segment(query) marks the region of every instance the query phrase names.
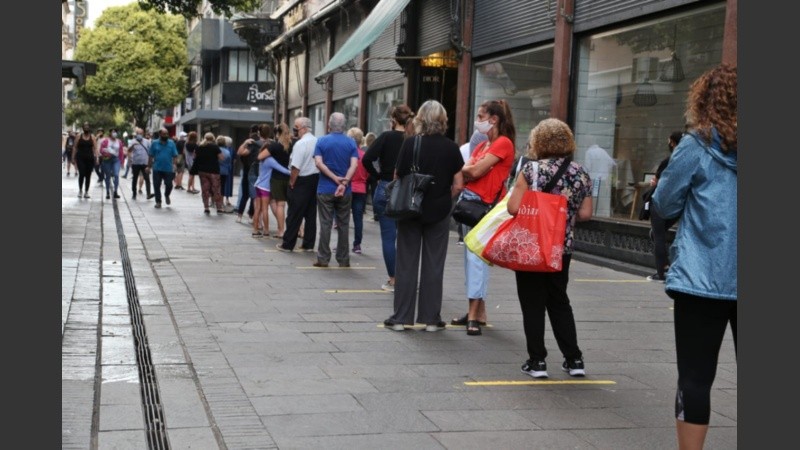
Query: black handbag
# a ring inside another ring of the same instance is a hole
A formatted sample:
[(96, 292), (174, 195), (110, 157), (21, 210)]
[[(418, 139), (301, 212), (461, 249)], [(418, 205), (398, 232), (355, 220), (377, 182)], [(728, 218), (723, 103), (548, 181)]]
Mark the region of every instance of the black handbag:
[(647, 190), (642, 196), (643, 203), (641, 208), (639, 212), (639, 220), (649, 220), (651, 214), (650, 212), (652, 196), (655, 190), (654, 187)]
[(453, 219), (462, 224), (473, 227), (496, 205), (502, 192), (502, 186), (491, 205), (479, 199), (466, 199), (462, 197), (456, 202), (452, 215)]
[(433, 175), (423, 174), (418, 172), (419, 149), (421, 136), (417, 135), (415, 138), (412, 164), (409, 173), (401, 177), (390, 182), (386, 187), (387, 204), (384, 213), (387, 217), (399, 220), (415, 218), (419, 217), (421, 213), (422, 204), (425, 192), (433, 182)]

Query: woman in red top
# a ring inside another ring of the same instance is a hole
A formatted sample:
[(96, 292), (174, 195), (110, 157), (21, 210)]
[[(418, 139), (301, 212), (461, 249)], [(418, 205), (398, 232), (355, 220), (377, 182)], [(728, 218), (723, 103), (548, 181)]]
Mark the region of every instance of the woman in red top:
[(367, 179), (369, 175), (362, 162), (365, 150), (362, 144), (364, 135), (362, 130), (356, 126), (347, 130), (347, 135), (355, 140), (358, 150), (359, 160), (357, 168), (350, 182), (352, 191), (352, 214), (354, 226), (354, 238), (352, 252), (358, 254), (362, 254), (361, 245), (363, 234), (363, 217), (366, 204), (367, 188)]
[[(515, 158), (514, 140), (515, 136), (515, 128), (510, 108), (505, 100), (491, 100), (483, 103), (478, 109), (475, 125), (475, 129), (488, 136), (488, 140), (478, 146), (462, 169), (465, 185), (461, 196), (466, 199), (480, 198), (484, 202), (491, 204), (505, 195), (505, 182)], [(487, 318), (484, 298), (488, 289), (489, 266), (465, 247), (465, 283), (469, 306), (468, 313), (462, 317), (452, 319), (451, 325), (466, 325), (467, 335), (481, 335), (481, 325), (485, 325)], [(464, 234), (468, 233), (471, 227), (465, 226)]]

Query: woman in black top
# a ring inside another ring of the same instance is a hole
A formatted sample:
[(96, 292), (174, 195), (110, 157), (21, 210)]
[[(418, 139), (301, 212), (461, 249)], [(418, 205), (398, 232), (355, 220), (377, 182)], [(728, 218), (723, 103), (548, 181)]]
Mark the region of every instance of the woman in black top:
[(205, 214), (209, 214), (209, 198), (212, 197), (216, 206), (217, 214), (224, 214), (224, 209), (220, 187), (220, 170), (219, 163), (224, 157), (223, 153), (215, 141), (216, 137), (209, 132), (204, 135), (204, 141), (195, 151), (193, 164), (197, 171), (200, 179), (203, 205)]
[[(278, 171), (273, 171), (270, 180), (270, 208), (277, 221), (277, 235), (272, 236), (277, 239), (282, 239), (285, 230), (286, 220), (286, 202), (288, 198), (289, 180), (289, 176)], [(291, 132), (286, 124), (281, 123), (275, 126), (274, 134), (276, 140), (269, 144), (268, 149), (271, 156), (281, 165), (290, 169), (290, 162), (289, 151), (292, 144)]]
[(200, 193), (194, 188), (195, 178), (193, 172), (197, 172), (192, 167), (194, 162), (195, 154), (198, 147), (198, 135), (196, 131), (190, 131), (187, 137), (187, 140), (184, 146), (184, 157), (186, 166), (189, 171), (189, 176), (186, 191), (195, 194)]
[(88, 193), (91, 179), (91, 175), (95, 165), (99, 162), (99, 155), (96, 151), (95, 139), (89, 127), (89, 123), (83, 123), (83, 133), (75, 141), (72, 151), (72, 160), (78, 169), (79, 197), (90, 198)]
[(418, 162), (420, 173), (434, 175), (434, 180), (423, 197), (421, 218), (398, 220), (396, 278), (393, 315), (383, 323), (385, 327), (398, 331), (404, 330), (404, 325), (414, 325), (415, 303), (418, 303), (416, 322), (426, 324), (426, 331), (436, 331), (446, 328), (440, 317), (443, 291), (443, 274), (447, 251), (451, 207), (453, 199), (459, 195), (463, 187), (463, 176), (461, 170), (464, 164), (458, 145), (444, 135), (447, 128), (447, 115), (444, 107), (436, 100), (428, 100), (421, 106), (414, 121), (414, 126), (417, 136), (406, 139), (402, 145), (396, 167), (396, 177), (401, 177), (410, 173), (413, 157), (415, 139), (420, 139)]
[[(667, 220), (663, 218), (651, 207), (650, 209), (651, 237), (653, 239), (655, 264), (656, 273), (646, 278), (650, 281), (664, 282), (666, 270), (669, 266), (668, 253), (666, 241), (666, 237), (667, 231), (677, 222), (677, 218)], [(683, 135), (682, 131), (674, 131), (668, 139), (668, 147), (670, 154), (658, 166), (655, 177), (651, 181), (651, 198), (655, 191), (659, 178), (668, 165), (671, 154), (680, 141)]]
[[(403, 104), (396, 107), (392, 110), (391, 117), (392, 129), (381, 133), (367, 150), (361, 162), (371, 177), (378, 180), (373, 199), (373, 211), (377, 215), (381, 231), (382, 251), (389, 279), (382, 287), (382, 289), (394, 292), (397, 225), (395, 220), (387, 217), (383, 214), (386, 206), (385, 187), (394, 177), (395, 166), (399, 152), (404, 140), (408, 135), (406, 131), (414, 114), (408, 106)], [(379, 169), (374, 166), (377, 162)]]

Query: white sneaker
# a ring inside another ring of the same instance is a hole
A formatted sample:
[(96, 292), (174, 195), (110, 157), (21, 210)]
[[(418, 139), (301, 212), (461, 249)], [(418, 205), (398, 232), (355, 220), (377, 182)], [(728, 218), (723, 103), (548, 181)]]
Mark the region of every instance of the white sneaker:
[(382, 290), (390, 292), (394, 292), (395, 291), (394, 287), (395, 287), (393, 282), (389, 281), (386, 282), (388, 283), (383, 284), (381, 287)]
[(237, 216), (236, 221), (236, 223), (241, 223), (242, 221), (242, 216)]

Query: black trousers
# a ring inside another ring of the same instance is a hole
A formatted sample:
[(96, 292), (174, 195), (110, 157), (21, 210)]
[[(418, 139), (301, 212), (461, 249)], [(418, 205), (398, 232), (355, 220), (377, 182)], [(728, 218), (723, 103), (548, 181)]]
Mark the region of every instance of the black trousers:
[(79, 189), (87, 193), (89, 189), (91, 178), (92, 172), (94, 168), (94, 156), (87, 158), (77, 157), (76, 160), (78, 171), (78, 179)]
[(132, 166), (133, 175), (132, 182), (132, 197), (136, 199), (137, 191), (137, 185), (138, 179), (140, 175), (143, 177), (146, 188), (147, 196), (151, 195), (151, 183), (150, 178), (146, 171), (147, 165), (145, 164), (136, 164)]
[(297, 243), (300, 226), (304, 221), (304, 228), (302, 248), (307, 249), (314, 249), (316, 238), (317, 187), (319, 179), (319, 174), (310, 175), (298, 177), (295, 182), (294, 188), (289, 188), (287, 201), (288, 207), (286, 226), (283, 239), (283, 248), (294, 249)]
[(582, 353), (578, 346), (576, 328), (574, 317), (567, 292), (568, 277), (571, 258), (571, 254), (564, 254), (562, 272), (529, 272), (515, 271), (518, 297), (520, 302), (529, 358), (533, 360), (545, 360), (547, 353), (544, 342), (545, 324), (545, 312), (547, 312), (555, 338), (561, 352), (565, 359), (574, 359), (582, 357)]
[(737, 301), (712, 299), (671, 291), (666, 292), (674, 301), (674, 320), (678, 377), (678, 385), (675, 404), (675, 415), (677, 419), (693, 424), (708, 425), (710, 416), (710, 392), (716, 373), (719, 353), (728, 323), (731, 325), (735, 351), (737, 340)]
[(668, 251), (666, 240), (667, 231), (676, 223), (678, 219), (664, 219), (651, 207), (650, 212), (651, 230), (652, 228), (654, 247), (655, 266), (656, 272), (660, 278), (664, 279), (665, 269), (669, 264)]

